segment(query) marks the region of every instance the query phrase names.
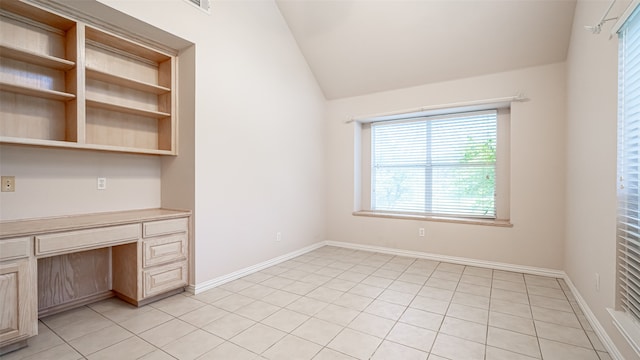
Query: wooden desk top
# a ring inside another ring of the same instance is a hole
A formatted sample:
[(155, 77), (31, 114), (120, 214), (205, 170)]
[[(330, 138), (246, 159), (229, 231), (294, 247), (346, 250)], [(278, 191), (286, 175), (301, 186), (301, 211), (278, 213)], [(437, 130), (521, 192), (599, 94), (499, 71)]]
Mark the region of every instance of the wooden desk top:
[(77, 230), (98, 227), (127, 224), (145, 221), (163, 220), (183, 217), (191, 215), (191, 211), (156, 208), (154, 209), (148, 209), (110, 212), (43, 218), (29, 219), (10, 221), (0, 221), (0, 239), (23, 236), (35, 235), (46, 233)]

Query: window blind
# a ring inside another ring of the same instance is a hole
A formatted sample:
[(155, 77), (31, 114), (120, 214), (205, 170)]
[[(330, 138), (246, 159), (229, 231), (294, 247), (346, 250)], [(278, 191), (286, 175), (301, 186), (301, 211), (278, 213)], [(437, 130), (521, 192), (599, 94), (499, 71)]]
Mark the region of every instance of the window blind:
[(454, 114), (409, 120), (377, 122), (372, 124), (372, 186), (371, 203), (372, 210), (409, 213), (489, 218), (496, 219), (495, 192), (497, 113), (496, 110)]
[(618, 177), (619, 181), (618, 192), (617, 250), (618, 258), (618, 280), (619, 302), (623, 310), (632, 316), (636, 321), (640, 322), (640, 165), (640, 12), (637, 8), (634, 13), (627, 21), (620, 32), (619, 61), (619, 82)]

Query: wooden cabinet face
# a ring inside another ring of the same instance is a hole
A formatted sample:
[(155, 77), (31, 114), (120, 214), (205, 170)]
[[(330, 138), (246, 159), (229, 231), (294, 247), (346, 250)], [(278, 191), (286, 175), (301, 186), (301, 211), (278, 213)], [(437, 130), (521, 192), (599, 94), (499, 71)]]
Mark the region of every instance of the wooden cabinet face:
[(0, 302), (2, 305), (0, 308), (0, 346), (37, 334), (37, 316), (34, 309), (35, 297), (35, 281), (33, 281), (32, 266), (33, 262), (28, 259), (22, 259), (16, 261), (0, 263)]
[(19, 292), (19, 275), (18, 271), (19, 267), (12, 264), (12, 266), (8, 266), (0, 270), (0, 302), (3, 304), (0, 310), (0, 341), (7, 340), (18, 336), (19, 334), (18, 320), (19, 308), (19, 300), (18, 296)]

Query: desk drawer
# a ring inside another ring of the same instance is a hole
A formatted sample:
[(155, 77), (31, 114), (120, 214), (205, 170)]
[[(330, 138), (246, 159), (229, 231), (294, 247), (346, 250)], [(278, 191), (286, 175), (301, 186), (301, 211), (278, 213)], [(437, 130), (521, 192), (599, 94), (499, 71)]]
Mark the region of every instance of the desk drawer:
[(143, 240), (142, 250), (143, 252), (143, 267), (154, 266), (181, 260), (186, 260), (187, 256), (187, 238), (186, 233), (173, 235)]
[(157, 267), (143, 271), (143, 298), (154, 296), (177, 288), (182, 287), (187, 285), (187, 261)]
[(183, 232), (187, 232), (188, 228), (188, 218), (181, 218), (179, 219), (165, 220), (149, 222), (145, 222), (143, 225), (143, 235), (145, 238), (154, 236), (165, 235)]
[(109, 227), (59, 233), (36, 236), (35, 249), (36, 256), (47, 256), (80, 251), (123, 244), (131, 242), (136, 242), (140, 237), (140, 224), (132, 224), (128, 225), (114, 226)]
[(24, 237), (20, 238), (16, 238), (10, 239), (0, 240), (0, 261), (11, 260), (29, 257), (31, 252), (30, 251), (30, 244), (33, 238), (29, 237)]

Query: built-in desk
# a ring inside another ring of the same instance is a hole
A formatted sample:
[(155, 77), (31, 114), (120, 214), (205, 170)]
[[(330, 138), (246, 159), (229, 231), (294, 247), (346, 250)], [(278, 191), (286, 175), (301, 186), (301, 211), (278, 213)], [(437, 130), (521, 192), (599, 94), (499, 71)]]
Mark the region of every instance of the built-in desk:
[(144, 304), (183, 290), (188, 280), (189, 239), (191, 211), (163, 209), (139, 210), (0, 222), (0, 332), (0, 354), (25, 345), (26, 339), (37, 334), (37, 317), (48, 315), (116, 295), (135, 305)]

